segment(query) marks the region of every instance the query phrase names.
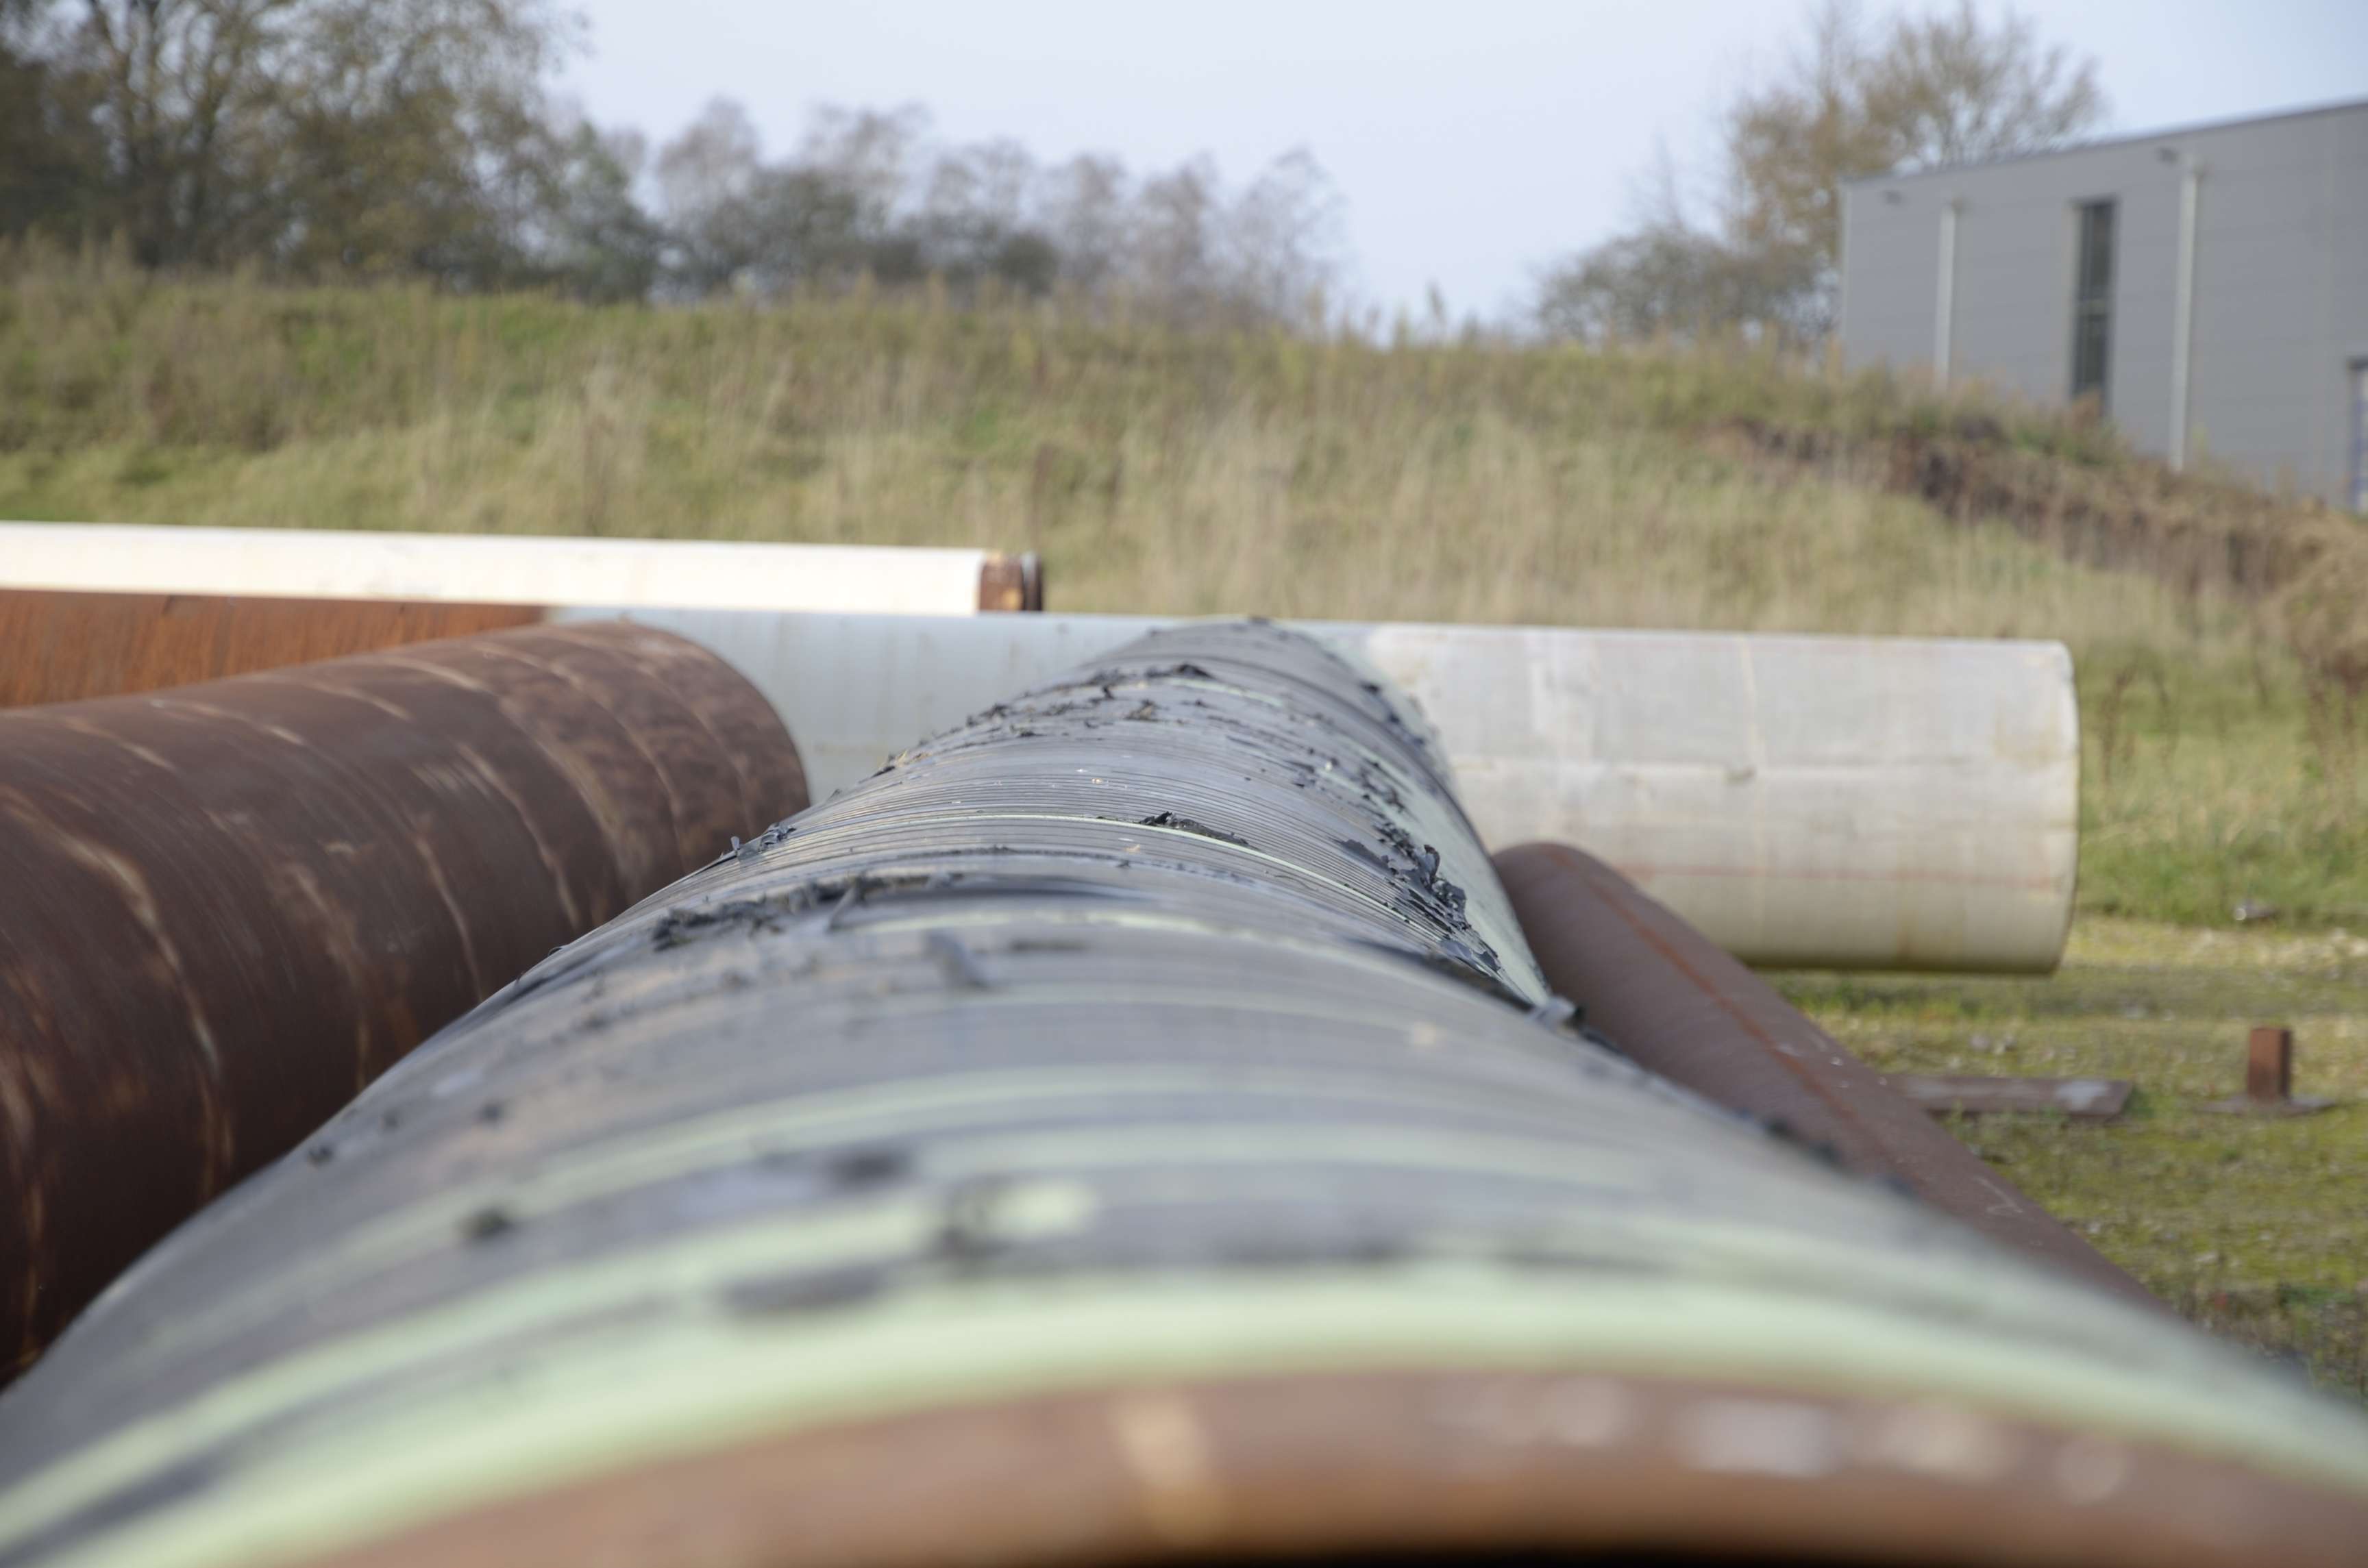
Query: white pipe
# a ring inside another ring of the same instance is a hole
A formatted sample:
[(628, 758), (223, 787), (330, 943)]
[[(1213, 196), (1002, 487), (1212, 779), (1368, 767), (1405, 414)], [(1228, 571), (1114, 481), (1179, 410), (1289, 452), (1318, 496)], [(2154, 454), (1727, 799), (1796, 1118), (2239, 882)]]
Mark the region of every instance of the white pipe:
[(2190, 161), (2181, 182), (2180, 226), (2175, 280), (2174, 325), (2170, 378), (2170, 424), (2168, 449), (2169, 465), (2175, 472), (2185, 469), (2190, 423), (2190, 389), (2193, 317), (2193, 297), (2202, 165)]
[(1944, 392), (1949, 384), (1952, 365), (1952, 336), (1954, 301), (1954, 279), (1960, 201), (1952, 197), (1941, 210), (1934, 358), (1937, 385)]
[[(2078, 737), (2068, 653), (2051, 643), (1307, 622), (1411, 693), (1438, 730), (1470, 817), (1492, 849), (1535, 838), (1571, 842), (1607, 859), (1727, 949), (1755, 962), (1832, 967), (2046, 971), (2058, 960), (2069, 921), (2077, 858)], [(1165, 622), (1154, 619), (1048, 615), (947, 619), (628, 610), (631, 619), (686, 634), (735, 665), (777, 706), (801, 751), (817, 801), (861, 778), (906, 744)]]
[(975, 614), (989, 552), (974, 550), (147, 526), (0, 523), (0, 587), (76, 591), (487, 603), (558, 607), (590, 604), (707, 608), (949, 614)]

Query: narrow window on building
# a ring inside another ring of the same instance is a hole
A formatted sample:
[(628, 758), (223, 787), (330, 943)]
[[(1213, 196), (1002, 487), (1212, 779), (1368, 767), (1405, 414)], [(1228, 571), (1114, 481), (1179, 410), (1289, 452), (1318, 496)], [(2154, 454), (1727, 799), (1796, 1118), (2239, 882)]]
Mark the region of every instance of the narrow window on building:
[(2106, 403), (2111, 335), (2111, 310), (2114, 267), (2115, 202), (2109, 199), (2083, 203), (2078, 207), (2078, 256), (2073, 318), (2071, 397), (2095, 396), (2100, 410)]
[(2351, 508), (2356, 513), (2368, 517), (2368, 359), (2352, 365), (2352, 441)]

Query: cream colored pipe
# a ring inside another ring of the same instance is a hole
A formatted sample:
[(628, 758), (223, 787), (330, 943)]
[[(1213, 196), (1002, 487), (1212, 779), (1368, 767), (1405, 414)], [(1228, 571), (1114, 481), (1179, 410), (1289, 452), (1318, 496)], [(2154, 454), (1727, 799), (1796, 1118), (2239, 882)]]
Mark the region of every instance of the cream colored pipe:
[(978, 550), (113, 525), (0, 523), (0, 588), (559, 606), (603, 605), (719, 610), (816, 610), (899, 614), (971, 615), (979, 610), (989, 552)]
[[(1306, 628), (1347, 645), (1414, 697), (1440, 734), (1473, 824), (1492, 848), (1537, 838), (1570, 842), (1599, 855), (1738, 958), (1767, 965), (2044, 972), (2057, 962), (2069, 923), (2076, 869), (2079, 740), (2069, 654), (2055, 643), (1305, 622)], [(899, 749), (1008, 694), (1164, 624), (1151, 618), (1056, 616), (951, 618), (729, 614), (632, 608), (567, 610), (567, 617), (620, 614), (689, 636), (732, 662), (768, 697), (796, 738), (818, 801), (868, 775)]]

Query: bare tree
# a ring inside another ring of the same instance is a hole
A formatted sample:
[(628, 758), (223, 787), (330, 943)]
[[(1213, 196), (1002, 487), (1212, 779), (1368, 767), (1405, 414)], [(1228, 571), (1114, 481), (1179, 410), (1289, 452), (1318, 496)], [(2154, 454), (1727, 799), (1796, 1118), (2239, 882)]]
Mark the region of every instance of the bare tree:
[(1303, 148), (1278, 158), (1233, 202), (1225, 225), (1227, 290), (1235, 301), (1261, 319), (1319, 325), (1326, 313), (1327, 295), (1338, 281), (1342, 247), (1340, 199), (1320, 165)]
[(1181, 319), (1199, 320), (1213, 315), (1222, 296), (1218, 232), (1222, 212), (1221, 181), (1214, 162), (1203, 156), (1146, 179), (1139, 188), (1131, 214), (1127, 285), (1137, 294)]
[(1132, 183), (1121, 162), (1107, 155), (1080, 154), (1049, 173), (1040, 184), (1036, 199), (1037, 228), (1048, 238), (1058, 256), (1060, 278), (1091, 293), (1104, 290), (1119, 278), (1126, 265), (1131, 225)]
[(108, 217), (142, 264), (217, 260), (241, 244), (239, 199), (268, 183), (265, 170), (275, 155), (275, 84), (290, 51), (295, 0), (92, 0), (74, 25), (62, 28), (55, 67), (84, 85), (93, 128), (104, 147)]
[(1727, 202), (1718, 229), (1700, 228), (1683, 211), (1665, 153), (1658, 181), (1661, 203), (1633, 233), (1550, 269), (1541, 283), (1540, 322), (1549, 331), (1592, 335), (1636, 331), (1689, 333), (1717, 325), (1812, 338), (1830, 329), (1839, 258), (1842, 187), (1852, 178), (2059, 145), (2095, 127), (2105, 113), (2093, 63), (2042, 45), (2032, 23), (2009, 9), (1987, 24), (1970, 0), (1945, 13), (1897, 18), (1884, 30), (1870, 29), (1852, 0), (1823, 0), (1807, 16), (1804, 40), (1769, 80), (1741, 95), (1722, 116)]
[(1023, 146), (1007, 138), (951, 149), (939, 154), (928, 169), (920, 200), (925, 220), (956, 231), (1009, 232), (1027, 226), (1030, 197), (1039, 178), (1035, 161)]
[(1971, 0), (1961, 0), (1956, 12), (1896, 22), (1888, 46), (1873, 60), (1865, 89), (1867, 117), (1892, 137), (1895, 166), (1929, 167), (1965, 163), (2061, 145), (2095, 127), (2103, 118), (2105, 104), (2093, 59), (2076, 61), (2063, 47), (2044, 47), (2030, 18), (2007, 10), (1995, 28), (1985, 28)]
[(1269, 322), (1304, 325), (1321, 319), (1340, 268), (1340, 200), (1320, 165), (1304, 151), (1284, 154), (1237, 195), (1229, 194), (1214, 161), (1199, 157), (1142, 182), (1128, 210), (1123, 286), (1135, 299), (1183, 324)]
[(718, 100), (659, 153), (657, 187), (671, 233), (668, 287), (695, 296), (728, 285), (770, 293), (814, 282), (848, 281), (862, 274), (894, 285), (935, 274), (964, 289), (993, 276), (1033, 292), (1050, 288), (1060, 267), (1056, 245), (1032, 225), (1041, 176), (1026, 149), (1008, 140), (932, 150), (925, 143), (928, 118), (916, 107), (886, 111), (821, 108), (813, 113), (796, 154), (778, 162), (766, 161), (753, 124), (738, 105)]
[(717, 98), (658, 153), (654, 171), (660, 213), (669, 232), (669, 264), (681, 287), (697, 295), (723, 287), (756, 263), (757, 247), (751, 203), (761, 169), (761, 143), (745, 108), (732, 100)]
[(992, 276), (1032, 294), (1048, 290), (1061, 269), (1057, 246), (1033, 222), (1042, 177), (1032, 156), (1019, 143), (1005, 139), (952, 149), (939, 155), (926, 178), (918, 223), (928, 268), (963, 285)]
[(1742, 96), (1727, 111), (1724, 126), (1731, 197), (1730, 234), (1736, 244), (1763, 254), (1791, 255), (1827, 290), (1839, 260), (1842, 186), (1850, 180), (1900, 169), (2038, 150), (2065, 143), (2099, 124), (2106, 109), (2092, 61), (2073, 62), (2063, 50), (2042, 47), (2032, 23), (2008, 8), (1991, 27), (1967, 0), (1951, 14), (1896, 19), (1886, 33), (1871, 33), (1852, 0), (1824, 0), (1809, 16), (1808, 40), (1772, 81)]
[(1831, 256), (1838, 250), (1840, 185), (1846, 180), (1886, 169), (1892, 157), (1892, 141), (1864, 112), (1863, 85), (1871, 66), (1861, 17), (1851, 0), (1826, 0), (1809, 17), (1809, 36), (1772, 81), (1742, 96), (1725, 113), (1724, 130), (1731, 206), (1729, 228), (1736, 244), (1759, 252)]
[(812, 114), (797, 162), (823, 175), (853, 196), (859, 204), (862, 231), (875, 237), (888, 234), (908, 206), (916, 163), (929, 125), (929, 116), (919, 106), (909, 104), (889, 110), (824, 106)]
[(761, 150), (757, 133), (745, 108), (733, 100), (712, 99), (695, 120), (659, 152), (655, 170), (662, 213), (677, 224), (693, 223), (705, 214), (747, 196), (759, 165)]

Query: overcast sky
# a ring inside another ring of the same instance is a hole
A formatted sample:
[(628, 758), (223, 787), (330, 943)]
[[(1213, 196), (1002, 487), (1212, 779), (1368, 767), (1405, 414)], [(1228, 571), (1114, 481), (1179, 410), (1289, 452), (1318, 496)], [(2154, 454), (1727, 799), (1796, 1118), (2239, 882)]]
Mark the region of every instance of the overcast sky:
[[(792, 147), (812, 105), (927, 106), (943, 140), (1014, 136), (1048, 163), (1085, 151), (1115, 152), (1138, 172), (1209, 152), (1235, 184), (1293, 146), (1312, 151), (1344, 194), (1356, 291), (1384, 305), (1415, 304), (1435, 280), (1457, 313), (1494, 314), (1519, 300), (1540, 262), (1609, 236), (1630, 217), (1637, 178), (1664, 136), (1682, 165), (1709, 168), (1714, 108), (1798, 35), (1803, 7), (1787, 0), (1200, 0), (1158, 6), (1106, 0), (576, 0), (589, 23), (590, 53), (569, 67), (564, 85), (596, 119), (671, 136), (718, 94), (741, 100), (776, 152)], [(2099, 58), (2115, 131), (2138, 131), (2368, 96), (2368, 0), (2026, 0), (2046, 37)]]

